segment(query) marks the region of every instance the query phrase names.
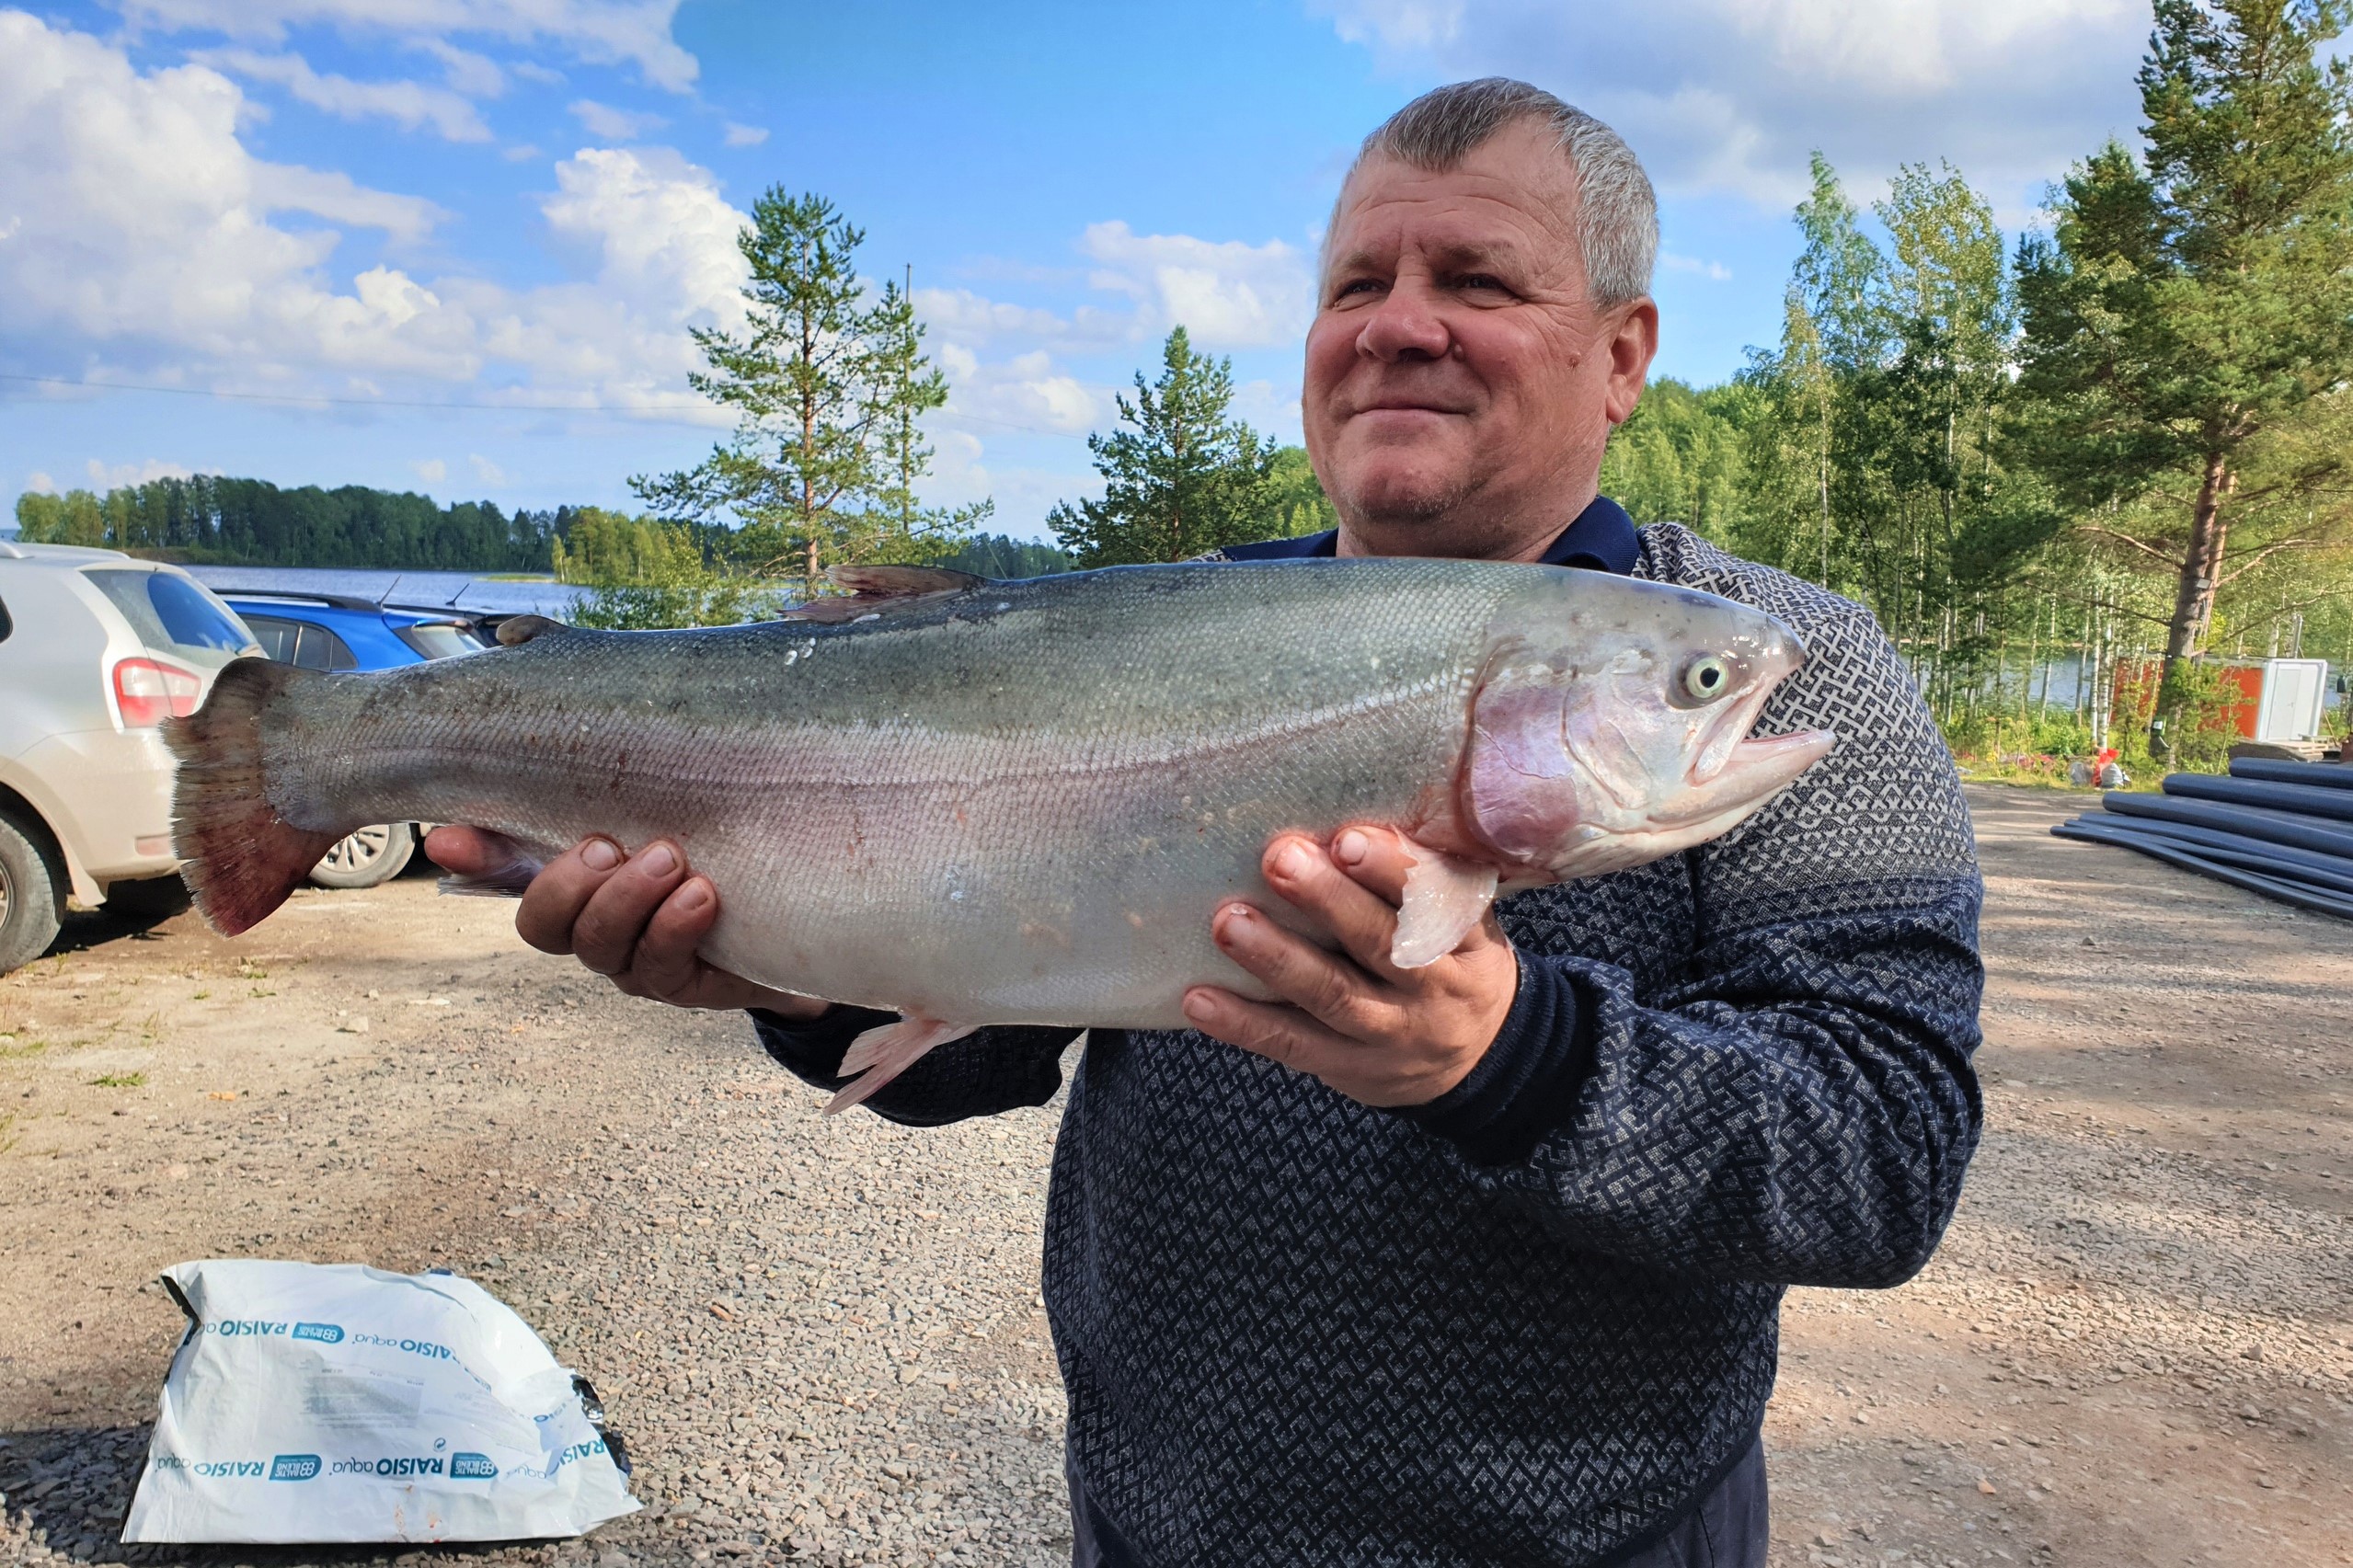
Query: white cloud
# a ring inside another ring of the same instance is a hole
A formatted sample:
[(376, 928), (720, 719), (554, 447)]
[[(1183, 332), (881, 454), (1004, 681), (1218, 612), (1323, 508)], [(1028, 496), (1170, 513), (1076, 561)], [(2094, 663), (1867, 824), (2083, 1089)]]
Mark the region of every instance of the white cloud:
[(152, 458), (146, 460), (109, 464), (94, 457), (86, 462), (86, 468), (92, 489), (102, 491), (122, 486), (138, 485), (166, 477), (182, 478), (189, 476), (192, 471), (185, 465)]
[(58, 486), (52, 476), (44, 471), (36, 470), (28, 475), (27, 487), (33, 491), (45, 494), (55, 494)]
[(1112, 407), (1108, 389), (1088, 384), (1057, 367), (1047, 351), (1039, 349), (999, 362), (982, 363), (970, 349), (954, 342), (944, 344), (934, 358), (949, 383), (950, 397), (944, 415), (1002, 429), (1043, 434), (1081, 434), (1093, 428)]
[(132, 24), (166, 30), (199, 29), (275, 42), (297, 27), (327, 27), (347, 35), (367, 37), (494, 38), (522, 44), (549, 43), (585, 63), (632, 63), (650, 84), (673, 91), (688, 92), (699, 74), (698, 63), (671, 37), (671, 25), (681, 0), (112, 0)]
[(471, 453), (467, 461), (477, 481), (496, 488), (507, 485), (508, 476), (504, 469), (492, 460), (479, 453)]
[(769, 139), (771, 132), (767, 128), (730, 121), (726, 123), (724, 131), (724, 144), (732, 148), (752, 147), (763, 144)]
[(411, 460), (408, 465), (422, 482), (429, 484), (438, 484), (447, 476), (447, 464), (442, 460), (436, 457), (431, 459)]
[(243, 97), (234, 82), (202, 64), (140, 74), (115, 45), (0, 10), (0, 338), (18, 352), (86, 367), (92, 380), (124, 376), (190, 385), (376, 395), (391, 378), (467, 384), (495, 368), (493, 397), (545, 403), (555, 388), (585, 403), (679, 413), (695, 357), (686, 326), (739, 320), (742, 263), (733, 240), (745, 217), (724, 201), (711, 175), (668, 150), (586, 150), (558, 164), (543, 216), (578, 265), (579, 280), (515, 291), (462, 273), (420, 278), (390, 260), (337, 274), (338, 230), (281, 225), (274, 215), (287, 209), (414, 241), (430, 232), (439, 210), (415, 198), (363, 188), (344, 175), (257, 160), (237, 137)]
[(334, 74), (320, 74), (296, 54), (263, 54), (249, 50), (229, 49), (200, 52), (193, 58), (247, 78), (283, 86), (296, 100), (350, 121), (377, 117), (391, 120), (409, 131), (430, 123), (443, 139), (454, 142), (488, 141), (491, 132), (472, 104), (456, 93), (406, 80), (362, 82)]
[(1688, 257), (1670, 252), (1662, 252), (1659, 258), (1659, 264), (1667, 270), (1696, 275), (1718, 282), (1729, 280), (1733, 275), (1730, 269), (1722, 263)]
[(666, 121), (659, 115), (626, 110), (583, 97), (569, 104), (567, 109), (591, 134), (603, 139), (620, 142), (635, 140), (648, 131), (660, 127)]
[(1138, 235), (1122, 221), (1089, 224), (1082, 239), (1081, 250), (1099, 265), (1088, 280), (1095, 288), (1127, 294), (1136, 302), (1138, 331), (1154, 338), (1183, 324), (1197, 348), (1218, 349), (1266, 347), (1298, 342), (1313, 312), (1313, 280), (1307, 256), (1280, 240), (1255, 246), (1237, 241), (1214, 242), (1180, 235)]
[(506, 85), (505, 74), (496, 62), (482, 54), (462, 49), (440, 39), (428, 37), (415, 40), (414, 45), (442, 63), (445, 81), (451, 90), (471, 98), (495, 97), (503, 94)]
[(1609, 120), (1624, 133), (1668, 191), (1726, 191), (1780, 207), (1803, 195), (1808, 152), (1819, 147), (1860, 184), (1881, 181), (1898, 162), (1948, 157), (2000, 200), (2053, 177), (2114, 133), (2129, 134), (2139, 117), (2132, 75), (2149, 22), (2143, 0), (1657, 0), (1647, 6), (1564, 7), (1553, 0), (1315, 0), (1343, 39), (1363, 44), (1398, 71), (1457, 78), (1500, 73), (1536, 82)]
[(1103, 347), (1133, 339), (1139, 332), (1131, 312), (1110, 312), (1084, 304), (1066, 317), (1046, 309), (992, 300), (965, 289), (946, 290), (920, 288), (913, 294), (918, 314), (932, 336), (972, 348), (1007, 338), (1080, 348)]
[(210, 67), (189, 65), (140, 75), (118, 50), (83, 34), (53, 30), (24, 13), (0, 11), (0, 167), (9, 171), (0, 195), (17, 228), (0, 246), (0, 337), (32, 345), (65, 336), (98, 341), (145, 340), (273, 359), (297, 341), (320, 342), (325, 317), (340, 314), (338, 332), (356, 330), (369, 307), (357, 294), (335, 298), (318, 288), (315, 272), (339, 243), (333, 230), (288, 231), (270, 222), (274, 211), (300, 210), (332, 222), (380, 227), (398, 239), (421, 237), (439, 213), (429, 202), (360, 187), (346, 176), (256, 160), (236, 139), (240, 91)]

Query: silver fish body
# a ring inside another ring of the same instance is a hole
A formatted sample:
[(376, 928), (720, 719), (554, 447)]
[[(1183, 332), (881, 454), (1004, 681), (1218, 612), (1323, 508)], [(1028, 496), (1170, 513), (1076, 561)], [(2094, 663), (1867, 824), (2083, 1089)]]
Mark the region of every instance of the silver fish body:
[(1395, 826), (1452, 864), (1489, 867), (1512, 886), (1635, 864), (1728, 829), (1828, 748), (1827, 736), (1744, 740), (1766, 695), (1802, 657), (1789, 633), (1762, 612), (1688, 590), (1543, 566), (1387, 559), (1123, 568), (1008, 584), (966, 580), (839, 625), (795, 622), (676, 633), (548, 632), (517, 647), (385, 672), (322, 676), (250, 661), (230, 668), (205, 710), (179, 727), (181, 845), (201, 905), (224, 929), (243, 929), (276, 905), (315, 846), (368, 822), (409, 819), (468, 824), (503, 835), (542, 860), (593, 832), (632, 847), (668, 836), (719, 891), (722, 912), (703, 950), (709, 961), (762, 984), (941, 1021), (1176, 1027), (1187, 985), (1257, 990), (1210, 942), (1210, 916), (1222, 899), (1242, 896), (1280, 913), (1257, 868), (1271, 836), (1367, 822)]

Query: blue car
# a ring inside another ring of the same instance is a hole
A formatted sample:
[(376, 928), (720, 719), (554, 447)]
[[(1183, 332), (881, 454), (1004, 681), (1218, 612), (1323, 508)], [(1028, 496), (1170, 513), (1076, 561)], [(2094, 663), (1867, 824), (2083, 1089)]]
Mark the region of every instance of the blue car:
[[(449, 612), (392, 608), (357, 598), (320, 594), (231, 590), (219, 590), (269, 658), (311, 670), (370, 671), (473, 652), (488, 645), (475, 623)], [(373, 887), (397, 874), (411, 859), (422, 824), (395, 823), (362, 828), (332, 847), (309, 875), (314, 884), (334, 889)]]

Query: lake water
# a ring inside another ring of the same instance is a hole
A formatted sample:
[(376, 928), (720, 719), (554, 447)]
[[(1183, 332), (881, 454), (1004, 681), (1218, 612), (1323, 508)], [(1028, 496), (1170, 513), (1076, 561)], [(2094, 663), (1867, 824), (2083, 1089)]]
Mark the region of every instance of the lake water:
[(465, 612), (541, 614), (566, 620), (587, 589), (546, 580), (491, 580), (462, 572), (209, 566), (192, 566), (185, 568), (216, 592), (300, 592), (352, 596), (404, 609), (452, 609)]

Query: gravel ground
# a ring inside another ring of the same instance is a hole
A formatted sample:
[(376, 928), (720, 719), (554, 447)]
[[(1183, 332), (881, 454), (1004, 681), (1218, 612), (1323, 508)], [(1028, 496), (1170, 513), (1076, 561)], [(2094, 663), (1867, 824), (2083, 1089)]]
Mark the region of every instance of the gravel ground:
[[(857, 1115), (827, 1123), (732, 1017), (684, 1017), (626, 1001), (515, 942), (499, 904), (437, 898), (414, 876), (363, 894), (307, 893), (247, 938), (224, 943), (185, 915), (146, 932), (86, 916), (59, 954), (0, 983), (0, 1561), (380, 1562), (386, 1551), (129, 1550), (115, 1541), (179, 1317), (151, 1283), (159, 1267), (190, 1256), (251, 1254), (460, 1269), (517, 1307), (600, 1391), (630, 1447), (646, 1510), (580, 1541), (403, 1553), (393, 1561), (1064, 1562), (1060, 1391), (1036, 1290), (1042, 1194), (1059, 1107), (916, 1133)], [(1974, 793), (1989, 874), (1988, 1137), (1952, 1236), (1921, 1279), (1889, 1293), (1793, 1292), (1769, 1436), (1779, 1564), (2353, 1563), (2353, 1136), (2346, 1043), (2353, 932), (2115, 853), (2045, 837), (2075, 800), (1991, 788)]]

